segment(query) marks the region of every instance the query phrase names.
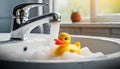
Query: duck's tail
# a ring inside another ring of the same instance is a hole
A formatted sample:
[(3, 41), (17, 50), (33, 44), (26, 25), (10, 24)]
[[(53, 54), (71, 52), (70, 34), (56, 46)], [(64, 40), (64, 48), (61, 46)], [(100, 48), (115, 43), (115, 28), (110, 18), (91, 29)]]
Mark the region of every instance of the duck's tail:
[(74, 43), (76, 44), (75, 45), (79, 48), (81, 48), (81, 45), (79, 41), (78, 41)]

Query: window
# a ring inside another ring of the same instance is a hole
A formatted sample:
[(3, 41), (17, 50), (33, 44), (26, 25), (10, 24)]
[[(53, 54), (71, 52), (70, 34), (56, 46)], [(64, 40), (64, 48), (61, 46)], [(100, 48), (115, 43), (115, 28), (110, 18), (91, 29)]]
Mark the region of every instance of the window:
[(62, 21), (66, 22), (70, 22), (71, 21), (70, 18), (72, 12), (75, 11), (79, 11), (81, 16), (82, 16), (83, 19), (81, 20), (88, 18), (86, 19), (90, 18), (90, 7), (89, 9), (90, 5), (90, 0), (54, 0), (54, 2), (55, 8), (54, 6), (55, 12), (58, 12), (62, 14)]
[(54, 4), (53, 3), (54, 7), (54, 12), (59, 12), (62, 16), (62, 22), (71, 22), (70, 18), (72, 11), (79, 11), (82, 17), (82, 21), (89, 21), (87, 20), (94, 21), (108, 21), (106, 22), (113, 21), (120, 21), (120, 0), (53, 0)]
[(109, 22), (113, 21), (116, 22), (120, 21), (119, 17), (120, 19), (120, 0), (91, 0), (91, 20), (94, 21), (102, 21), (107, 22), (105, 21)]
[(112, 15), (119, 14), (120, 14), (120, 0), (98, 0), (97, 3), (97, 7), (98, 7), (97, 11), (98, 15), (107, 15), (114, 14)]

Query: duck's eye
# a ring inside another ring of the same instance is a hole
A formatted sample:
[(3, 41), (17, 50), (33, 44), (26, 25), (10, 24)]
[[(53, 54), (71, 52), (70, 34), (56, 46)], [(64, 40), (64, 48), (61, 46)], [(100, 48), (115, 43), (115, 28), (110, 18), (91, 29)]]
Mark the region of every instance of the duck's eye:
[(67, 40), (67, 38), (64, 39)]

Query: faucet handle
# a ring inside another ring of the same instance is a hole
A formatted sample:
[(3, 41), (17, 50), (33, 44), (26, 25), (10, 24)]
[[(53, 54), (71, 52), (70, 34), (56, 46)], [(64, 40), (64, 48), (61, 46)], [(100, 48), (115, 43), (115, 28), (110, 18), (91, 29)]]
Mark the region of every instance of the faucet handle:
[[(18, 9), (20, 12), (26, 10), (27, 11), (29, 12), (30, 9), (36, 7), (48, 5), (47, 3), (22, 3), (24, 4), (17, 5), (13, 10), (13, 15), (15, 16), (20, 14), (17, 13)], [(21, 10), (22, 11), (20, 11), (20, 10)]]
[(29, 10), (32, 8), (42, 6), (49, 5), (46, 3), (22, 3), (24, 4), (17, 5), (13, 10), (13, 15), (16, 17), (14, 18), (18, 24), (20, 24), (24, 23), (28, 20), (29, 14)]

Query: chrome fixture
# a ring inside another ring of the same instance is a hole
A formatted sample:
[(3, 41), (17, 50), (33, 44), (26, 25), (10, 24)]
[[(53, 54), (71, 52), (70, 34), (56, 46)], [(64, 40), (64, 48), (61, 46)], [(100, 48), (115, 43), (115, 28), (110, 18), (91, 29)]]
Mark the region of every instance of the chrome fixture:
[(32, 30), (33, 29), (37, 26), (44, 23), (51, 22), (51, 23), (56, 22), (60, 22), (61, 21), (61, 17), (60, 14), (56, 13), (50, 13), (39, 16), (29, 19), (28, 20), (29, 15), (29, 11), (31, 8), (43, 6), (48, 5), (47, 3), (23, 3), (25, 4), (21, 4), (15, 7), (13, 11), (14, 18), (13, 21), (13, 29), (11, 33), (11, 39), (14, 40), (24, 40), (28, 39), (29, 35)]

